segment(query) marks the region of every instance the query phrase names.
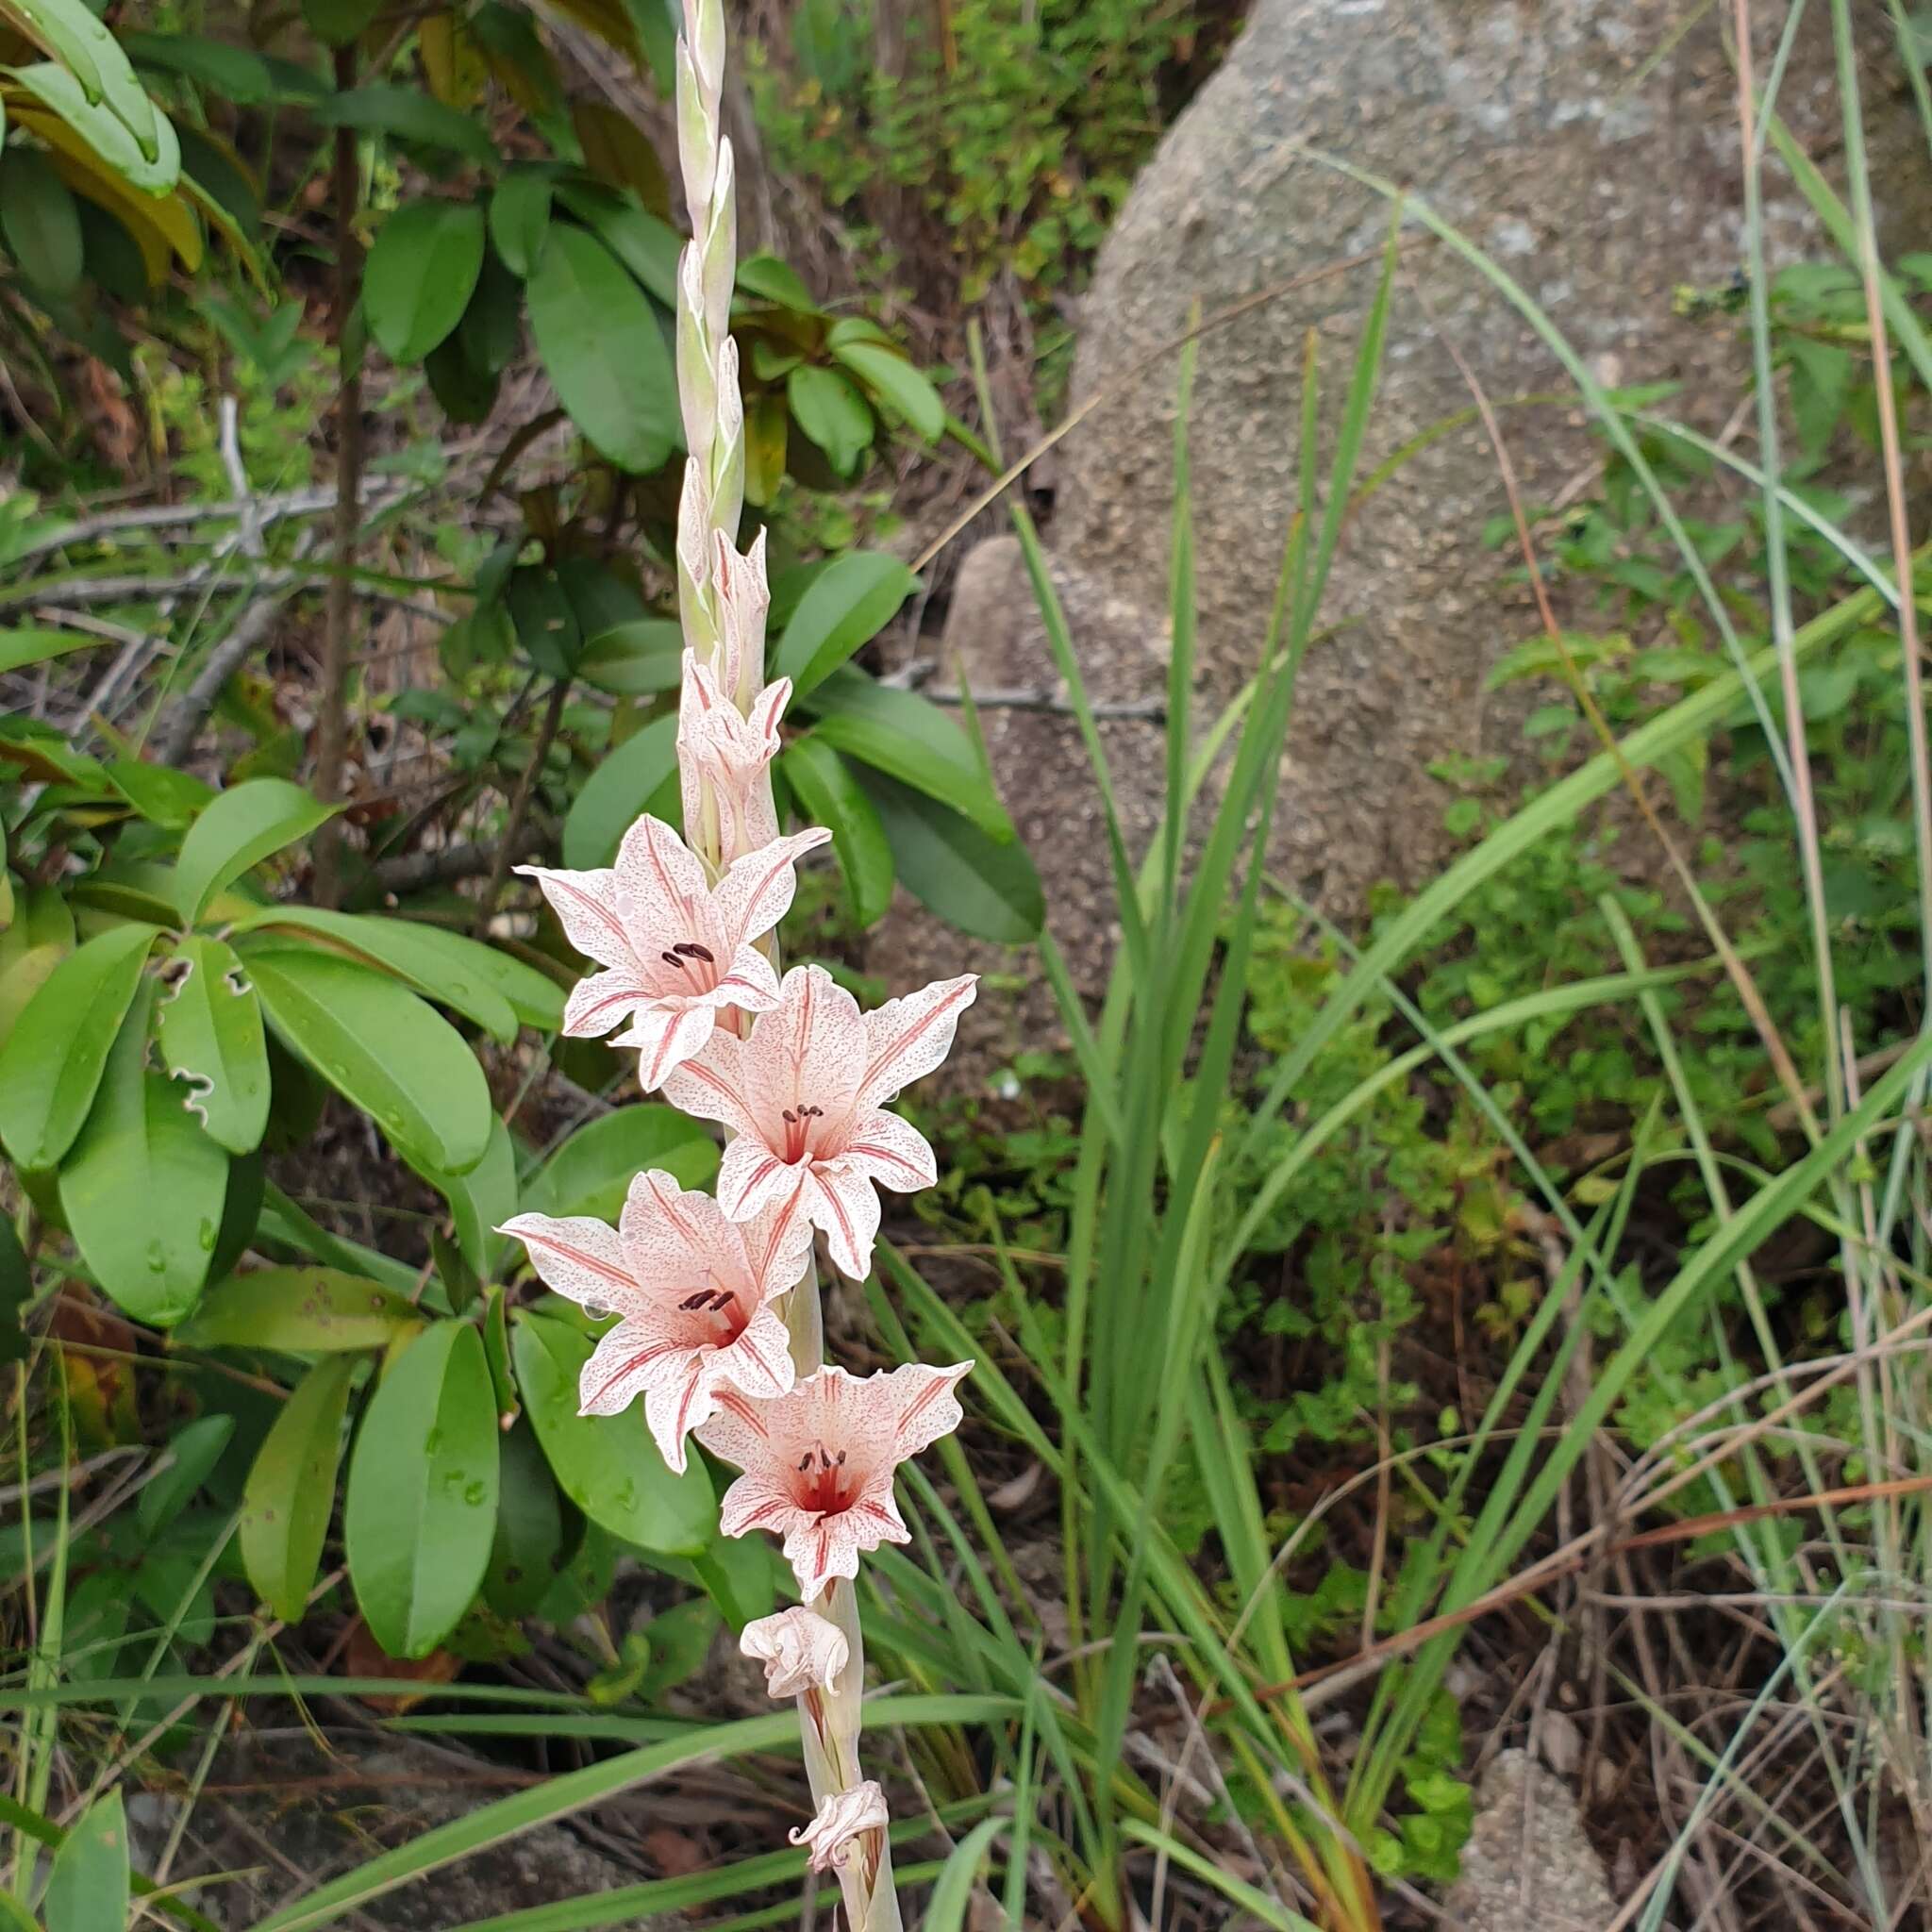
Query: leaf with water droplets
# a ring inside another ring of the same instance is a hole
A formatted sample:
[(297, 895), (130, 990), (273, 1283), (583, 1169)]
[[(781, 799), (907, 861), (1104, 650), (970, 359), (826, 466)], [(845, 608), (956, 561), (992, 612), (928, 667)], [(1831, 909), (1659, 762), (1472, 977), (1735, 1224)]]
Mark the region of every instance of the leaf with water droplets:
[(344, 1507), (344, 1537), (351, 1576), (364, 1621), (385, 1651), (396, 1657), (422, 1658), (437, 1646), (468, 1610), (484, 1578), (495, 1532), (500, 1478), (498, 1435), (489, 1373), (477, 1330), (467, 1322), (436, 1322), (396, 1357), (370, 1401), (353, 1452)]

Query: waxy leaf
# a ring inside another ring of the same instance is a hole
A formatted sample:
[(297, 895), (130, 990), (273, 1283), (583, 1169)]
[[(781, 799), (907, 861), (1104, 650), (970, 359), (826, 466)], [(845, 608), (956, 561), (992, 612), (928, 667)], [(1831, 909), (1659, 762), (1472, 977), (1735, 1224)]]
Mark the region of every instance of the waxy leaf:
[(518, 277), (528, 277), (540, 256), (550, 225), (553, 189), (551, 175), (540, 169), (519, 165), (508, 170), (494, 191), (488, 211), (489, 236), (505, 265)]
[(136, 1506), (137, 1524), (144, 1539), (152, 1539), (179, 1514), (208, 1479), (234, 1434), (235, 1417), (216, 1412), (191, 1423), (171, 1437), (166, 1447), (172, 1463), (140, 1491)]
[(673, 714), (654, 719), (605, 757), (579, 791), (564, 824), (561, 843), (563, 864), (578, 871), (610, 865), (625, 831), (646, 809), (675, 826), (681, 823), (675, 739), (677, 720)]
[(229, 1164), (227, 1157), (182, 1108), (179, 1089), (146, 1066), (150, 986), (129, 1010), (109, 1054), (93, 1107), (59, 1170), (60, 1208), (85, 1260), (110, 1297), (133, 1318), (161, 1327), (171, 1326), (192, 1308), (208, 1274), (224, 1215)]
[(180, 1341), (200, 1347), (232, 1346), (297, 1354), (318, 1354), (387, 1348), (423, 1324), (423, 1315), (407, 1299), (372, 1279), (325, 1266), (294, 1266), (262, 1269), (226, 1280), (209, 1291), (189, 1322), (178, 1331)]
[(932, 382), (895, 349), (871, 341), (832, 341), (829, 346), (836, 358), (876, 396), (889, 405), (926, 441), (936, 441), (945, 429), (945, 412), (942, 401)]
[(533, 1613), (557, 1579), (564, 1558), (564, 1527), (558, 1493), (541, 1446), (527, 1420), (521, 1420), (501, 1438), (501, 1477), (499, 1508), (483, 1590), (486, 1602), (500, 1616), (514, 1621)]
[(18, 1168), (35, 1170), (54, 1167), (72, 1145), (92, 1107), (111, 1045), (133, 1001), (156, 931), (151, 925), (134, 924), (102, 932), (53, 966), (19, 1017), (0, 1059), (0, 1141)]
[(391, 1364), (367, 1405), (353, 1452), (344, 1505), (344, 1541), (357, 1600), (371, 1632), (391, 1657), (423, 1657), (448, 1635), (469, 1607), (485, 1575), (494, 1534), (499, 1490), (498, 1435), (487, 1366), (477, 1330), (466, 1322), (439, 1322), (414, 1340)]
[(450, 1205), (454, 1232), (460, 1256), (478, 1281), (487, 1281), (496, 1272), (498, 1257), (509, 1249), (508, 1238), (497, 1236), (493, 1230), (517, 1213), (519, 1208), (515, 1156), (509, 1134), (500, 1120), (492, 1120), (490, 1142), (483, 1158), (459, 1176), (425, 1168), (423, 1175), (442, 1193)]
[(175, 870), (175, 887), (177, 907), (188, 925), (195, 924), (216, 894), (271, 854), (310, 834), (333, 812), (296, 785), (276, 777), (248, 780), (219, 794), (205, 809), (185, 837)]
[(83, 238), (74, 194), (41, 153), (30, 148), (14, 148), (0, 172), (0, 234), (23, 275), (42, 291), (58, 297), (72, 294), (80, 282), (83, 265)]
[(371, 1114), (407, 1159), (446, 1173), (463, 1173), (483, 1157), (494, 1120), (482, 1071), (461, 1038), (430, 1007), (392, 980), (346, 960), (300, 950), (258, 951), (251, 947), (244, 958), (270, 1022), (285, 1043), (349, 1100)]
[(964, 933), (1006, 944), (1025, 944), (1038, 938), (1045, 917), (1041, 885), (1026, 848), (1017, 838), (995, 841), (969, 819), (913, 788), (869, 770), (859, 779), (876, 807), (899, 877), (931, 912)]
[(839, 557), (816, 574), (786, 625), (773, 659), (772, 676), (791, 676), (797, 698), (812, 691), (880, 630), (918, 585), (919, 579), (898, 559), (882, 553), (857, 551)]
[(369, 254), (364, 272), (363, 302), (372, 336), (392, 360), (406, 366), (417, 363), (455, 330), (477, 285), (484, 258), (485, 223), (482, 208), (470, 204), (438, 199), (407, 203), (386, 219)]
[(856, 473), (873, 439), (876, 423), (870, 407), (853, 380), (842, 372), (804, 364), (791, 371), (787, 378), (787, 398), (792, 416), (804, 433), (824, 455), (837, 475), (849, 478)]
[(686, 1190), (706, 1188), (717, 1173), (720, 1158), (717, 1143), (702, 1126), (675, 1108), (658, 1102), (625, 1105), (576, 1129), (558, 1147), (529, 1185), (524, 1207), (556, 1216), (590, 1216), (616, 1223), (631, 1180), (648, 1167), (669, 1172)]
[(359, 1365), (358, 1357), (343, 1354), (319, 1361), (293, 1391), (261, 1445), (245, 1484), (239, 1539), (245, 1571), (255, 1591), (275, 1615), (289, 1623), (299, 1619), (315, 1581), (334, 1502), (343, 1419), (351, 1382)]
[(810, 708), (819, 717), (815, 734), (829, 745), (962, 813), (1001, 843), (1014, 839), (1013, 829), (994, 791), (974, 745), (959, 724), (914, 692), (890, 688), (848, 666), (833, 672), (812, 694)]
[(237, 930), (250, 932), (296, 932), (315, 935), (369, 964), (383, 968), (408, 981), (415, 991), (472, 1019), (502, 1045), (515, 1041), (519, 1016), (487, 972), (487, 961), (497, 957), (489, 946), (408, 921), (304, 907), (277, 907), (237, 922)]
[(233, 950), (220, 940), (192, 934), (177, 944), (175, 959), (166, 975), (172, 988), (158, 1004), (157, 1027), (162, 1058), (174, 1078), (187, 1087), (181, 1104), (200, 1121), (208, 1137), (234, 1155), (245, 1154), (259, 1144), (266, 1128), (272, 1084), (260, 1005)]
[(527, 287), (528, 313), (539, 354), (564, 408), (592, 446), (622, 469), (643, 474), (658, 468), (680, 440), (673, 355), (649, 301), (601, 241), (581, 227), (553, 222)]
[(42, 1909), (47, 1932), (117, 1932), (126, 1924), (130, 1904), (131, 1872), (126, 1822), (119, 1788), (93, 1801), (56, 1852)]
[(893, 854), (874, 805), (841, 756), (813, 735), (793, 741), (781, 755), (778, 767), (794, 792), (804, 817), (829, 829), (854, 915), (860, 927), (870, 927), (888, 910), (895, 876)]
[(716, 1535), (717, 1510), (703, 1460), (693, 1456), (681, 1477), (668, 1470), (639, 1416), (587, 1417), (577, 1414), (579, 1376), (593, 1344), (578, 1328), (563, 1320), (520, 1312), (511, 1338), (513, 1359), (525, 1407), (560, 1489), (594, 1524), (644, 1550), (685, 1556), (699, 1555)]

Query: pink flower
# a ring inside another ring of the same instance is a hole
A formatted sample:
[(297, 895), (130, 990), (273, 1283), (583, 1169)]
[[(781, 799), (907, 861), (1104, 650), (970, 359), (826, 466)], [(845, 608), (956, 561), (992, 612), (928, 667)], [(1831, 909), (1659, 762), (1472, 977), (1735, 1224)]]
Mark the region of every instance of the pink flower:
[(724, 1535), (738, 1536), (757, 1527), (779, 1534), (807, 1604), (815, 1600), (833, 1577), (856, 1578), (860, 1552), (910, 1540), (891, 1492), (897, 1466), (958, 1426), (962, 1413), (953, 1390), (974, 1365), (969, 1361), (940, 1369), (914, 1363), (859, 1379), (834, 1366), (824, 1367), (774, 1399), (756, 1401), (721, 1390), (712, 1417), (698, 1433), (705, 1447), (743, 1471), (722, 1498), (720, 1525)]
[(642, 1394), (646, 1423), (672, 1470), (685, 1469), (685, 1433), (712, 1416), (721, 1399), (782, 1396), (794, 1383), (787, 1328), (770, 1304), (799, 1282), (808, 1256), (811, 1230), (794, 1199), (781, 1201), (746, 1224), (728, 1221), (708, 1194), (682, 1191), (668, 1173), (652, 1170), (632, 1180), (617, 1230), (591, 1217), (515, 1216), (499, 1230), (523, 1241), (546, 1286), (594, 1312), (615, 1311), (621, 1319), (598, 1342), (581, 1375), (580, 1412), (591, 1416), (618, 1414)]
[(846, 1668), (850, 1656), (848, 1639), (834, 1624), (808, 1608), (796, 1606), (746, 1624), (741, 1638), (741, 1653), (764, 1663), (768, 1693), (774, 1698), (795, 1697), (810, 1690), (828, 1690)]
[(847, 1862), (868, 1834), (886, 1828), (891, 1819), (881, 1786), (870, 1779), (826, 1796), (810, 1824), (789, 1832), (790, 1842), (809, 1847), (811, 1871), (819, 1873), (828, 1872)]
[(684, 653), (677, 741), (684, 822), (702, 841), (707, 791), (716, 812), (720, 852), (745, 852), (772, 842), (778, 833), (768, 768), (782, 745), (777, 724), (791, 692), (791, 681), (783, 678), (760, 690), (752, 701), (748, 716), (741, 712), (728, 691), (689, 649)]
[(767, 844), (735, 861), (713, 888), (700, 861), (666, 823), (645, 814), (626, 832), (613, 867), (585, 873), (521, 866), (518, 870), (537, 878), (574, 946), (607, 969), (581, 980), (567, 1001), (563, 1031), (574, 1037), (602, 1036), (627, 1017), (632, 1024), (613, 1044), (638, 1049), (641, 1083), (647, 1091), (707, 1043), (722, 1008), (761, 1011), (775, 1004), (780, 991), (773, 966), (752, 942), (775, 925), (794, 897), (796, 860), (831, 836), (818, 827)]
[[(753, 699), (763, 682), (766, 622), (770, 601), (766, 559), (766, 533), (761, 529), (741, 558), (722, 530), (713, 530), (713, 583), (719, 609), (721, 636), (718, 668), (720, 686), (727, 702), (747, 712), (757, 708)], [(789, 696), (790, 680), (782, 680), (766, 690), (784, 689)]]
[(756, 1022), (746, 1041), (721, 1031), (665, 1081), (665, 1097), (685, 1112), (723, 1123), (737, 1135), (724, 1153), (718, 1182), (719, 1204), (735, 1219), (752, 1216), (768, 1201), (802, 1184), (805, 1211), (827, 1236), (831, 1257), (841, 1270), (857, 1280), (867, 1274), (881, 1213), (874, 1184), (907, 1192), (932, 1185), (938, 1177), (933, 1151), (921, 1134), (881, 1105), (941, 1062), (950, 1047), (958, 1018), (976, 994), (975, 974), (941, 981), (866, 1013), (820, 966), (805, 966), (786, 974), (777, 1004)]

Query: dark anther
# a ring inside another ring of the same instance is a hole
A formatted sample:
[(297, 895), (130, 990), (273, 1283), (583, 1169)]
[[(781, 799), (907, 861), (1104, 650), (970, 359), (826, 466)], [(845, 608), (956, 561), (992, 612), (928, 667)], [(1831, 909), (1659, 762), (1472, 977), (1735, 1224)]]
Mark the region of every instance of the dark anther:
[(802, 1474), (809, 1469), (812, 1459), (811, 1452), (808, 1452), (801, 1460), (797, 1467)]
[(676, 944), (673, 950), (681, 955), (699, 959), (708, 964), (715, 963), (715, 957), (709, 949), (692, 941)]
[(683, 970), (686, 963), (673, 951), (666, 950), (660, 954), (660, 958), (667, 963)]
[(687, 1311), (695, 1310), (705, 1307), (711, 1297), (711, 1291), (702, 1290), (684, 1299), (679, 1305), (680, 1308)]
[(782, 1111), (781, 1118), (789, 1124), (795, 1124), (797, 1118), (790, 1108)]

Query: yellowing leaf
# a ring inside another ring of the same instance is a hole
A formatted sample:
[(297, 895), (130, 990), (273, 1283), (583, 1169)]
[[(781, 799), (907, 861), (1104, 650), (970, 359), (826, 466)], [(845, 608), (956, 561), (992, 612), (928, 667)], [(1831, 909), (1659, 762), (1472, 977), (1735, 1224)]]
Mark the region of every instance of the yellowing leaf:
[(14, 112), (17, 124), (48, 142), (54, 167), (70, 188), (100, 205), (122, 223), (139, 244), (151, 285), (158, 285), (168, 277), (171, 256), (177, 256), (189, 273), (199, 267), (204, 254), (202, 232), (193, 212), (177, 191), (158, 195), (136, 190), (69, 125), (40, 108), (20, 108)]
[(619, 110), (602, 103), (580, 101), (572, 105), (572, 119), (583, 149), (585, 164), (593, 175), (613, 187), (632, 189), (646, 210), (668, 219), (670, 211), (670, 188), (667, 174), (652, 144), (640, 128)]

